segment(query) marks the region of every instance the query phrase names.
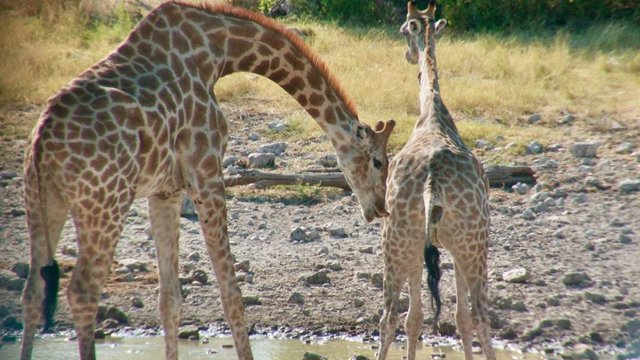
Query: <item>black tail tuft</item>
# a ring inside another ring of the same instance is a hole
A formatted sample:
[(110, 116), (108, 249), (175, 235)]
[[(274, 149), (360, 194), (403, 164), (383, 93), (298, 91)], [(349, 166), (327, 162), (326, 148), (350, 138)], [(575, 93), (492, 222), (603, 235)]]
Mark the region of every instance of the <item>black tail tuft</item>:
[(441, 309), (441, 302), (439, 288), (439, 282), (441, 278), (441, 273), (439, 259), (440, 254), (438, 249), (431, 244), (427, 244), (424, 250), (425, 266), (427, 270), (427, 283), (431, 297), (431, 306), (434, 312), (434, 326), (437, 327), (439, 317)]
[(51, 265), (44, 266), (40, 269), (40, 273), (45, 283), (44, 294), (44, 298), (42, 303), (44, 320), (44, 332), (49, 332), (54, 325), (54, 315), (57, 303), (57, 296), (59, 287), (60, 269), (56, 261), (54, 259)]

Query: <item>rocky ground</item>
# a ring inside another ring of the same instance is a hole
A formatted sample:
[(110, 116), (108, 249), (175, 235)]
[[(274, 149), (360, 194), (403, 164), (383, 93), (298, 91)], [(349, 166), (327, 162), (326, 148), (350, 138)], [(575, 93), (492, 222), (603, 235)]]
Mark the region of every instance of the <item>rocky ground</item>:
[[(530, 148), (531, 154), (515, 156), (512, 161), (535, 168), (538, 185), (491, 190), (492, 218), (490, 253), (490, 296), (493, 337), (526, 349), (538, 351), (550, 358), (585, 358), (640, 357), (640, 191), (639, 118), (595, 125), (580, 118), (563, 118), (564, 124), (552, 124), (567, 135), (563, 143)], [(261, 196), (259, 191), (234, 188), (228, 199), (230, 237), (246, 308), (246, 318), (256, 332), (269, 331), (291, 335), (344, 333), (375, 335), (382, 305), (382, 259), (379, 220), (367, 225), (351, 195), (336, 191), (324, 197), (300, 190), (303, 196)], [(106, 332), (125, 326), (157, 330), (159, 323), (157, 307), (158, 288), (153, 241), (150, 236), (145, 200), (138, 200), (130, 212), (109, 279), (103, 291), (99, 327)], [(28, 246), (21, 195), (23, 140), (3, 139), (0, 160), (0, 334), (4, 333), (3, 341), (10, 341), (20, 328), (20, 294), (28, 258)], [(224, 323), (218, 290), (195, 216), (181, 218), (180, 264), (184, 297), (183, 324), (202, 326)], [(275, 113), (259, 113), (255, 108), (225, 108), (232, 130), (228, 156), (244, 164), (255, 160), (261, 146), (273, 142), (267, 135), (287, 126)], [(65, 271), (60, 294), (62, 301), (57, 317), (60, 328), (71, 326), (70, 315), (63, 294), (77, 255), (73, 228), (68, 222), (58, 248), (58, 259)], [(265, 157), (275, 161), (275, 171), (292, 172), (317, 164), (318, 159), (331, 153), (308, 153), (297, 143), (289, 143)], [(443, 331), (454, 336), (454, 285), (451, 258), (443, 257)], [(0, 124), (31, 123), (40, 109), (33, 107), (3, 109), (0, 113)], [(432, 340), (426, 286), (423, 291), (426, 317), (423, 338)], [(479, 142), (477, 152), (483, 158), (504, 149), (491, 149), (491, 143)]]

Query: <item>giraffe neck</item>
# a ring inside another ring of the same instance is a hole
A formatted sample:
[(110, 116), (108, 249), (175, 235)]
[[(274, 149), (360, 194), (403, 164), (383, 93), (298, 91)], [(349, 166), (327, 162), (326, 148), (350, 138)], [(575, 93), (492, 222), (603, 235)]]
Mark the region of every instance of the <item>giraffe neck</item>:
[[(192, 5), (179, 2), (168, 2), (152, 11), (132, 32), (127, 40), (117, 51), (119, 56), (127, 58), (144, 56), (157, 74), (168, 67), (172, 69), (174, 80), (180, 84), (179, 91), (182, 98), (190, 94), (203, 101), (210, 101), (213, 86), (218, 79), (235, 72), (250, 72), (264, 76), (272, 80), (293, 97), (315, 120), (328, 135), (337, 151), (342, 151), (355, 135), (359, 122), (355, 108), (342, 89), (321, 60), (316, 57), (296, 34), (271, 20), (244, 10), (222, 5)], [(166, 79), (160, 78), (161, 82), (167, 84)], [(190, 85), (182, 85), (190, 80)]]
[(420, 43), (421, 47), (419, 53), (420, 111), (421, 115), (419, 120), (416, 124), (416, 128), (428, 128), (437, 130), (449, 137), (458, 145), (464, 147), (464, 144), (460, 138), (457, 128), (449, 112), (440, 95), (438, 75), (435, 52), (435, 36), (433, 35), (435, 31), (433, 23), (430, 20), (426, 25), (426, 29), (424, 41)]

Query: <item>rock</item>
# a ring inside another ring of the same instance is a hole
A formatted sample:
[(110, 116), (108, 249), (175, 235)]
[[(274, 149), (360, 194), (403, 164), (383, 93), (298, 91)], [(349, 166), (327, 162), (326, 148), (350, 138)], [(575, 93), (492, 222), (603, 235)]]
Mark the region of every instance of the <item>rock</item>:
[(524, 210), (521, 216), (524, 220), (533, 220), (537, 218), (536, 214), (530, 209), (525, 209), (527, 210)]
[(536, 114), (532, 114), (527, 117), (527, 123), (530, 124), (535, 124), (542, 120), (542, 115), (537, 113)]
[(514, 303), (513, 303), (511, 308), (516, 311), (521, 312), (525, 312), (529, 310), (527, 308), (523, 301), (518, 301)]
[(578, 158), (593, 158), (597, 156), (597, 152), (598, 148), (602, 143), (593, 141), (591, 142), (581, 142), (575, 143), (572, 149), (573, 155)]
[(201, 257), (200, 252), (196, 251), (192, 252), (187, 255), (187, 260), (194, 262), (196, 262), (200, 261)]
[(620, 181), (619, 187), (620, 191), (624, 193), (630, 193), (640, 191), (640, 179), (636, 180), (628, 179), (626, 179), (621, 182)]
[(331, 282), (330, 278), (328, 276), (328, 272), (326, 271), (320, 271), (311, 275), (303, 276), (299, 279), (309, 285), (320, 285), (327, 284)]
[(112, 306), (107, 308), (105, 313), (104, 315), (105, 319), (112, 319), (116, 320), (120, 324), (127, 324), (128, 322), (128, 317), (125, 312), (115, 306)]
[(369, 360), (369, 358), (367, 356), (363, 355), (354, 355), (348, 360)]
[(315, 353), (309, 352), (305, 352), (303, 356), (302, 360), (328, 360), (328, 358)]
[(77, 251), (75, 246), (70, 245), (66, 245), (62, 247), (61, 252), (64, 256), (65, 255), (73, 257), (77, 257)]
[(29, 264), (22, 262), (17, 262), (12, 265), (10, 269), (13, 273), (15, 273), (18, 277), (22, 279), (26, 279), (28, 277), (29, 271)]
[(599, 358), (596, 352), (587, 345), (585, 344), (579, 344), (574, 346), (574, 348), (564, 352), (561, 355), (562, 359), (567, 360), (598, 360)]
[(256, 133), (250, 133), (248, 137), (250, 141), (256, 141), (260, 140), (260, 135)]
[(558, 120), (558, 124), (561, 125), (569, 125), (573, 123), (575, 119), (575, 117), (571, 114), (566, 114)]
[(360, 253), (367, 254), (372, 254), (374, 253), (374, 249), (373, 246), (366, 246), (364, 247), (363, 247), (358, 250)]
[(561, 330), (570, 330), (572, 326), (570, 320), (568, 319), (557, 319), (555, 322), (556, 327)]
[(249, 162), (252, 168), (271, 168), (275, 167), (275, 155), (271, 153), (251, 153), (248, 157)]
[(200, 337), (199, 330), (196, 326), (192, 325), (188, 325), (180, 328), (178, 332), (178, 338), (183, 339), (188, 339), (194, 337), (194, 336), (198, 338)]
[(532, 204), (536, 204), (544, 202), (550, 195), (548, 192), (544, 191), (539, 191), (541, 192), (537, 192), (532, 195), (529, 200)]
[(303, 305), (305, 302), (304, 296), (300, 293), (299, 292), (295, 292), (291, 294), (288, 300), (288, 303), (293, 304), (299, 305)]
[(0, 269), (0, 287), (12, 291), (20, 291), (24, 288), (25, 280), (20, 278), (15, 274), (11, 271), (2, 269)]
[(202, 270), (198, 269), (196, 269), (191, 271), (188, 275), (189, 282), (197, 281), (203, 285), (208, 283), (208, 276), (206, 272)]
[(543, 152), (544, 148), (540, 143), (536, 141), (533, 141), (526, 145), (526, 152), (529, 154), (539, 154)]
[(268, 124), (268, 128), (273, 131), (276, 132), (281, 132), (287, 129), (288, 125), (286, 123), (279, 121), (275, 121), (277, 122), (272, 122)]
[(585, 292), (585, 298), (589, 301), (596, 304), (600, 305), (604, 305), (607, 301), (606, 297), (600, 294), (593, 293), (589, 292)]
[(535, 327), (537, 328), (532, 329), (527, 332), (521, 337), (523, 341), (531, 341), (540, 336), (543, 334), (543, 330), (539, 327)]
[(629, 335), (633, 338), (640, 336), (640, 319), (634, 319), (629, 321), (623, 326), (623, 330), (629, 333)]
[(114, 329), (119, 327), (120, 325), (120, 324), (117, 320), (109, 318), (110, 319), (106, 319), (100, 323), (101, 327), (105, 329)]
[(355, 298), (353, 301), (353, 303), (356, 308), (360, 308), (364, 306), (365, 304), (364, 300)]
[(384, 278), (382, 273), (375, 273), (371, 275), (371, 282), (374, 287), (379, 288), (383, 288), (383, 280)]
[(453, 324), (447, 321), (441, 321), (438, 327), (438, 333), (443, 336), (456, 336), (456, 326)]
[(129, 258), (128, 259), (124, 259), (119, 261), (120, 266), (125, 269), (129, 272), (133, 273), (134, 272), (147, 272), (148, 270), (148, 263), (137, 259), (133, 259)]
[(258, 296), (243, 296), (242, 298), (244, 306), (255, 306), (262, 305), (262, 303), (259, 298)]
[(505, 327), (499, 332), (498, 336), (503, 339), (508, 340), (513, 340), (518, 338), (518, 335), (513, 328), (509, 327)]
[(106, 333), (104, 329), (103, 329), (100, 328), (95, 330), (94, 337), (96, 339), (105, 339), (107, 334)]
[(625, 142), (621, 143), (614, 151), (616, 154), (628, 154), (632, 153), (633, 149), (633, 144), (632, 144), (629, 142)]
[(346, 231), (344, 227), (335, 226), (331, 226), (328, 231), (329, 231), (329, 235), (333, 238), (346, 238), (349, 236)]
[(290, 237), (291, 241), (300, 242), (305, 243), (315, 241), (320, 239), (320, 235), (317, 231), (312, 229), (308, 229), (304, 227), (297, 227), (291, 230)]
[(628, 244), (632, 243), (632, 238), (625, 234), (620, 234), (618, 238), (618, 241), (623, 244)]
[(276, 142), (278, 143), (273, 143), (262, 145), (264, 146), (259, 147), (258, 152), (263, 153), (269, 153), (278, 156), (282, 155), (285, 152), (288, 145), (284, 142)]
[(334, 168), (338, 166), (337, 161), (337, 156), (334, 154), (328, 154), (330, 155), (325, 155), (320, 158), (316, 161), (317, 164), (322, 166), (326, 168)]
[(339, 271), (343, 270), (343, 268), (341, 264), (337, 261), (329, 261), (324, 264), (324, 267), (330, 270), (335, 271)]
[(12, 179), (18, 177), (18, 174), (14, 171), (0, 171), (0, 180), (5, 180)]
[(519, 182), (512, 186), (512, 190), (517, 193), (523, 195), (527, 193), (530, 189), (529, 185)]
[(475, 142), (475, 147), (479, 149), (482, 149), (489, 150), (493, 147), (489, 141), (482, 139), (477, 139)]
[(5, 316), (0, 323), (0, 328), (3, 328), (9, 330), (21, 330), (23, 329), (23, 325), (18, 319), (13, 316)]
[(593, 342), (599, 344), (600, 344), (604, 343), (604, 339), (602, 335), (599, 333), (595, 331), (594, 331), (589, 334), (589, 339)]
[(584, 288), (592, 286), (594, 282), (591, 279), (586, 273), (580, 272), (570, 272), (565, 275), (562, 281), (565, 286), (569, 287)]
[(579, 193), (581, 194), (577, 194), (571, 197), (570, 202), (571, 204), (576, 205), (583, 204), (587, 202), (588, 202), (588, 197), (586, 193)]
[(9, 211), (9, 215), (14, 216), (12, 217), (17, 217), (24, 216), (26, 213), (24, 209), (20, 209), (14, 208)]
[(227, 155), (229, 156), (225, 156), (223, 160), (223, 168), (228, 168), (229, 166), (236, 165), (239, 159), (238, 156), (232, 155)]
[(131, 303), (132, 307), (137, 308), (143, 308), (144, 306), (144, 304), (142, 300), (138, 297), (134, 297), (131, 299)]
[(182, 217), (193, 218), (197, 217), (197, 214), (194, 202), (187, 196), (184, 196), (183, 201), (181, 207), (181, 215)]
[(527, 279), (528, 279), (529, 275), (528, 271), (524, 268), (517, 268), (504, 272), (502, 275), (502, 279), (505, 281), (512, 283), (526, 283)]
[(238, 271), (249, 272), (251, 267), (250, 266), (250, 261), (248, 260), (243, 260), (243, 261), (235, 263), (234, 266), (235, 271)]

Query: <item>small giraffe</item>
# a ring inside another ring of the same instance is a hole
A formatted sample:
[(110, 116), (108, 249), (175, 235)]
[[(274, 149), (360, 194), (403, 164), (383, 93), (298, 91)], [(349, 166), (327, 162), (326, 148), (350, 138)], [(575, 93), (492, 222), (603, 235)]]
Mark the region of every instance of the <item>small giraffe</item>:
[(360, 202), (365, 220), (388, 215), (384, 207), (385, 182), (387, 165), (386, 144), (395, 122), (378, 122), (375, 131), (358, 119), (355, 107), (325, 65), (296, 34), (264, 16), (225, 5), (195, 5), (172, 0), (155, 8), (138, 24), (116, 50), (83, 73), (49, 99), (32, 134), (32, 140), (25, 157), (25, 204), (31, 254), (31, 268), (23, 294), (24, 324), (21, 359), (30, 359), (36, 330), (44, 315), (45, 329), (52, 327), (60, 271), (53, 257), (67, 214), (71, 212), (78, 238), (78, 258), (66, 293), (75, 324), (81, 360), (95, 359), (95, 320), (98, 302), (126, 216), (134, 199), (147, 196), (153, 238), (156, 246), (160, 287), (159, 308), (165, 336), (165, 359), (177, 359), (177, 335), (181, 298), (178, 277), (179, 213), (184, 191), (193, 199), (220, 290), (224, 313), (232, 331), (238, 359), (253, 359), (246, 328), (241, 293), (236, 281), (228, 237), (222, 162), (228, 136), (228, 127), (212, 91), (214, 83), (220, 78), (238, 71), (252, 72), (269, 78), (294, 97), (327, 134), (337, 153), (339, 165)]
[(488, 182), (481, 164), (461, 140), (455, 124), (440, 95), (435, 54), (435, 37), (446, 25), (446, 20), (434, 22), (435, 4), (433, 0), (425, 12), (418, 11), (414, 2), (409, 2), (407, 20), (400, 29), (408, 42), (407, 61), (419, 64), (420, 102), (420, 116), (406, 145), (391, 161), (387, 186), (386, 201), (390, 216), (383, 220), (384, 282), (384, 311), (380, 324), (381, 347), (377, 359), (384, 360), (397, 329), (399, 292), (408, 280), (410, 299), (410, 305), (405, 324), (408, 344), (407, 359), (414, 360), (417, 342), (423, 321), (421, 295), (422, 261), (428, 269), (427, 283), (431, 294), (437, 324), (441, 304), (438, 288), (440, 276), (438, 248), (445, 248), (454, 259), (457, 301), (456, 321), (462, 340), (465, 359), (472, 359), (472, 337), (475, 330), (485, 355), (490, 360), (496, 359), (490, 343), (487, 307), (487, 257), (489, 222)]

